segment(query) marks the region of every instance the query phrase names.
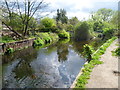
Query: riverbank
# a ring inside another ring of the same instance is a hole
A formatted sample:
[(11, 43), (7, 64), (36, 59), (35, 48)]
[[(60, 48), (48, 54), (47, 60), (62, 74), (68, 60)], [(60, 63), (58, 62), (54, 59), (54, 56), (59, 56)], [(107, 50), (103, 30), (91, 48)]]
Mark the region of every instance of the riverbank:
[(24, 39), (19, 41), (15, 41), (3, 43), (0, 44), (0, 53), (4, 53), (2, 54), (6, 53), (10, 53), (13, 52), (17, 50), (20, 50), (26, 48), (30, 46), (32, 46), (37, 47), (35, 46), (39, 47), (37, 46), (43, 46), (47, 44), (49, 44), (49, 45), (54, 43), (58, 41), (60, 39), (69, 39), (70, 37), (69, 38), (69, 33), (66, 32), (66, 33), (61, 32), (57, 34), (58, 33), (46, 33), (42, 32), (40, 33), (36, 33), (36, 35), (32, 38)]
[(90, 76), (90, 80), (89, 78), (88, 83), (86, 86), (86, 88), (118, 88), (118, 78), (119, 76), (115, 73), (114, 72), (114, 71), (118, 71), (118, 57), (112, 56), (112, 52), (111, 51), (115, 50), (118, 46), (115, 45), (118, 44), (118, 40), (115, 40), (107, 49), (105, 53), (105, 54), (102, 55), (100, 60), (104, 62), (103, 64), (95, 66), (95, 67), (92, 72)]
[(69, 33), (64, 30), (62, 30), (60, 31), (55, 33), (49, 32), (40, 32), (35, 34), (34, 36), (28, 37), (28, 39), (18, 40), (20, 41), (16, 40), (18, 41), (12, 40), (8, 37), (7, 36), (3, 39), (4, 40), (0, 42), (2, 42), (0, 45), (0, 53), (4, 53), (2, 54), (6, 53), (10, 53), (15, 51), (16, 50), (20, 50), (24, 48), (26, 48), (30, 46), (36, 47), (41, 46), (45, 46), (43, 45), (49, 44), (49, 45), (54, 43), (58, 41), (60, 39), (70, 39), (70, 37)]
[(114, 37), (110, 39), (103, 44), (92, 56), (92, 60), (88, 63), (87, 61), (84, 66), (80, 71), (80, 72), (71, 86), (71, 88), (87, 88), (84, 86), (88, 83), (88, 79), (90, 79), (90, 75), (92, 71), (92, 70), (96, 65), (101, 64), (104, 62), (102, 61), (98, 60), (102, 57), (100, 56), (104, 54), (106, 50), (110, 45), (116, 38), (117, 37)]

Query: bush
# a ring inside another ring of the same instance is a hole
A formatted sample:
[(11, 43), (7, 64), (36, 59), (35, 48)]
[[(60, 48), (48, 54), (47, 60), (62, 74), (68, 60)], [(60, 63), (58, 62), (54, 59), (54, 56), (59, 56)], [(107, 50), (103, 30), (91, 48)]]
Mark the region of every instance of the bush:
[(50, 44), (55, 42), (58, 41), (59, 38), (57, 34), (55, 33), (38, 33), (37, 32), (36, 37), (40, 37), (35, 40), (34, 41), (33, 46), (42, 46), (44, 44)]
[(35, 40), (34, 39), (33, 46), (41, 46), (45, 43), (44, 42), (42, 39), (38, 38)]
[(58, 34), (59, 38), (66, 38), (66, 39), (70, 38), (70, 37), (69, 33), (64, 30), (61, 30), (61, 32), (60, 30)]
[(91, 37), (90, 30), (89, 32), (90, 28), (89, 24), (85, 21), (81, 23), (78, 23), (75, 27), (75, 40), (78, 41), (85, 40), (89, 40)]
[(15, 51), (14, 50), (13, 48), (9, 48), (5, 50), (7, 51), (4, 53), (9, 54)]
[(113, 50), (113, 55), (118, 56), (120, 56), (120, 47), (118, 48), (114, 51)]
[(104, 28), (103, 30), (103, 34), (105, 37), (105, 39), (109, 39), (109, 38), (113, 37), (114, 33), (114, 29), (110, 28)]
[(55, 33), (49, 33), (50, 39), (51, 37), (52, 43), (53, 43), (59, 40), (59, 38), (57, 34)]
[(43, 19), (42, 19), (40, 24), (41, 24), (42, 27), (41, 30), (47, 32), (51, 32), (49, 31), (55, 32), (57, 30), (55, 22), (55, 20), (47, 17)]
[(38, 33), (36, 36), (43, 40), (44, 43), (46, 44), (51, 42), (52, 40), (49, 34), (47, 33)]

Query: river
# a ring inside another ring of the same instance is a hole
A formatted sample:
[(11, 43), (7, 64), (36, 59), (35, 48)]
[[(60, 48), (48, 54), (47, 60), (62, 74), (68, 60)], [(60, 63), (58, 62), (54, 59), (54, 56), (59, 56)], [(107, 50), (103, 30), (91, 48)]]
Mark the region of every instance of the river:
[(3, 88), (69, 88), (75, 79), (79, 72), (82, 67), (86, 61), (86, 59), (82, 57), (82, 55), (83, 45), (87, 43), (91, 43), (91, 41), (87, 42), (75, 42), (71, 41), (66, 43), (61, 41), (62, 42), (56, 42), (58, 43), (48, 46), (47, 46), (40, 48), (36, 48), (30, 47), (19, 51), (15, 51), (15, 52), (8, 55), (3, 55), (2, 60), (2, 71), (3, 69), (2, 75), (3, 79), (2, 84)]

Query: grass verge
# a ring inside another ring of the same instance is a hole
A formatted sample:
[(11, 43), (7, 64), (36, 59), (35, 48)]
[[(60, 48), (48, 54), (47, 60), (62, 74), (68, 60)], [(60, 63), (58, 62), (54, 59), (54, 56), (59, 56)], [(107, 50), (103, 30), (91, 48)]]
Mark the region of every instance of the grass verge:
[(85, 88), (85, 86), (88, 82), (88, 79), (90, 79), (90, 74), (92, 71), (92, 70), (95, 66), (96, 65), (104, 63), (102, 62), (104, 61), (99, 61), (100, 57), (100, 56), (104, 54), (106, 50), (110, 45), (116, 38), (117, 37), (112, 37), (112, 38), (105, 42), (97, 51), (93, 53), (92, 58), (92, 59), (89, 63), (84, 65), (84, 67), (81, 71), (82, 73), (78, 78), (76, 82), (75, 88)]

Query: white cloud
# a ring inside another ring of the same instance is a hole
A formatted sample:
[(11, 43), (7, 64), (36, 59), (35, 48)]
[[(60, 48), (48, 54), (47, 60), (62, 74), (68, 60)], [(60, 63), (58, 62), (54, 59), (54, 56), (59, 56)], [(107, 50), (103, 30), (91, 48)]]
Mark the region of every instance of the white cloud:
[[(49, 7), (49, 11), (55, 10), (56, 11), (58, 9), (63, 8), (67, 11), (67, 15), (69, 18), (75, 16), (76, 16), (80, 19), (86, 18), (86, 20), (89, 16), (90, 12), (91, 12), (100, 8), (105, 8), (103, 7), (107, 8), (111, 8), (111, 9), (116, 7), (117, 9), (117, 4), (119, 0), (44, 0), (45, 2), (50, 3)], [(54, 14), (55, 16), (56, 12), (55, 12), (51, 14), (50, 13), (50, 17), (53, 17)], [(42, 1), (40, 0), (35, 0), (38, 1)], [(12, 1), (14, 0), (9, 0)], [(25, 0), (21, 0), (23, 1)]]
[[(91, 12), (94, 10), (101, 8), (108, 7), (103, 3), (109, 3), (107, 4), (111, 3), (109, 4), (113, 3), (117, 3), (119, 0), (63, 0), (65, 1), (61, 0), (46, 0), (44, 1), (48, 2), (52, 4), (49, 6), (53, 8), (50, 8), (55, 10), (59, 8), (64, 8), (67, 12), (67, 16), (70, 17), (77, 16), (80, 20), (84, 18), (88, 19), (90, 15), (90, 11)], [(99, 3), (101, 4), (97, 7), (96, 5), (100, 4)], [(53, 16), (55, 14), (54, 12)]]

